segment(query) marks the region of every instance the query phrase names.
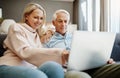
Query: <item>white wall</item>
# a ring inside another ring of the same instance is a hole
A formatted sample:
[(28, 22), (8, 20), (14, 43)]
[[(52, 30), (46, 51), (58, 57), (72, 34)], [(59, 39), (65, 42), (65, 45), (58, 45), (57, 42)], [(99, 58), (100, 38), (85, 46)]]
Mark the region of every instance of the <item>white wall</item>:
[(0, 5), (3, 9), (3, 18), (6, 19), (13, 19), (17, 22), (19, 22), (21, 19), (22, 14), (24, 6), (28, 3), (32, 1), (32, 2), (36, 2), (42, 5), (45, 9), (47, 13), (47, 22), (51, 22), (53, 12), (58, 9), (66, 9), (69, 13), (70, 11), (71, 19), (71, 24), (73, 20), (72, 21), (73, 17), (73, 2), (69, 1), (71, 2), (67, 1), (61, 1), (47, 0), (1, 0)]

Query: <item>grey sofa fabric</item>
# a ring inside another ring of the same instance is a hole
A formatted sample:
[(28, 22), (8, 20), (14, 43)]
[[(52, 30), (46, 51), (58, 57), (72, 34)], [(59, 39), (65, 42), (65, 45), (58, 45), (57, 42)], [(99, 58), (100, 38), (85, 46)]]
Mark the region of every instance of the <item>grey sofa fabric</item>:
[(0, 34), (0, 58), (2, 56), (5, 50), (3, 47), (3, 42), (7, 35), (5, 34)]
[[(120, 61), (120, 33), (117, 33), (114, 44), (112, 51), (111, 58), (112, 58), (116, 61)], [(5, 50), (3, 47), (3, 42), (7, 35), (5, 34), (0, 34), (0, 56), (2, 56)]]
[(111, 58), (112, 58), (116, 61), (120, 61), (120, 33), (117, 33), (116, 36), (114, 44), (112, 51)]

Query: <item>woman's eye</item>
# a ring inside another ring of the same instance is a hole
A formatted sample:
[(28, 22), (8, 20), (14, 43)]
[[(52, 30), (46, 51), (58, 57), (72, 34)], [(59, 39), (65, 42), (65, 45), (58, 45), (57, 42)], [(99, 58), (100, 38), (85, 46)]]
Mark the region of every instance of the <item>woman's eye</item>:
[(34, 17), (36, 19), (40, 19), (38, 17)]
[(43, 17), (33, 17), (36, 19), (43, 20)]

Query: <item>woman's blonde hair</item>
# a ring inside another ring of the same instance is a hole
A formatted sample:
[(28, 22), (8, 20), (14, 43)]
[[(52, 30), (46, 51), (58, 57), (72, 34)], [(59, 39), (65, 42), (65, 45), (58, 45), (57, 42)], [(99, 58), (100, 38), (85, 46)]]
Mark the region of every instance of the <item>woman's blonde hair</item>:
[[(43, 16), (44, 14), (43, 20), (43, 24), (41, 25), (44, 25), (46, 21), (46, 13), (43, 7), (40, 5), (36, 3), (29, 3), (29, 5), (28, 3), (24, 9), (23, 13), (22, 22), (24, 22), (25, 24), (26, 20), (26, 15), (28, 15), (32, 13), (35, 9), (41, 9), (39, 10), (43, 11)], [(41, 27), (41, 26), (40, 25), (40, 27)]]

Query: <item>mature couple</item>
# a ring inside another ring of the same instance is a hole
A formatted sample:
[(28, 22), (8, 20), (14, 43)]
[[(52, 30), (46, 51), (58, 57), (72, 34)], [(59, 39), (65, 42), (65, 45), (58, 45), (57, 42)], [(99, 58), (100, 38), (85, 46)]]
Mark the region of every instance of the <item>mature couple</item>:
[[(49, 41), (43, 45), (42, 45), (40, 40), (38, 32), (37, 33), (38, 28), (40, 28), (44, 25), (45, 21), (46, 14), (44, 9), (38, 4), (34, 3), (29, 3), (25, 8), (23, 14), (23, 19), (22, 23), (17, 23), (10, 26), (9, 31), (7, 37), (4, 42), (4, 46), (6, 49), (4, 56), (0, 57), (0, 77), (3, 78), (48, 78), (64, 78), (64, 73), (61, 65), (63, 65), (67, 62), (69, 53), (72, 36), (72, 34), (69, 34), (66, 30), (70, 19), (70, 15), (67, 11), (63, 10), (58, 10), (53, 14), (53, 18), (52, 22), (55, 27), (56, 30), (52, 37), (45, 37), (45, 40)], [(95, 69), (87, 70), (83, 72), (77, 71), (68, 71), (65, 73), (65, 77), (68, 78), (91, 78), (89, 77), (96, 78), (118, 78), (120, 77), (119, 72), (120, 74), (120, 69), (119, 71), (120, 66), (119, 64), (115, 64), (113, 60), (110, 59), (108, 64), (102, 67)], [(48, 60), (50, 59), (53, 61), (49, 61), (45, 62), (43, 61)], [(48, 48), (45, 48), (43, 47), (47, 47)]]

